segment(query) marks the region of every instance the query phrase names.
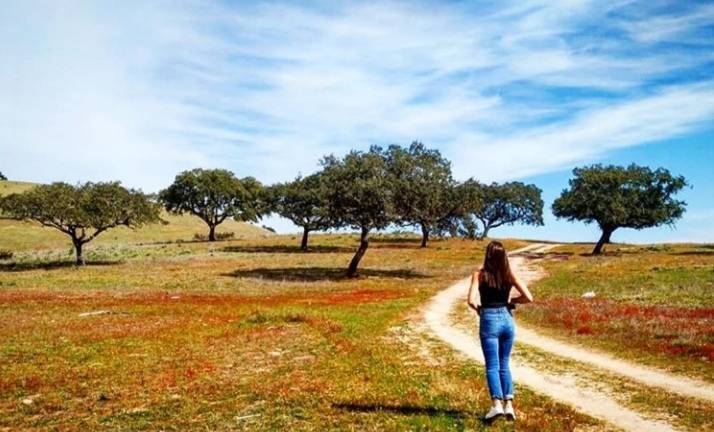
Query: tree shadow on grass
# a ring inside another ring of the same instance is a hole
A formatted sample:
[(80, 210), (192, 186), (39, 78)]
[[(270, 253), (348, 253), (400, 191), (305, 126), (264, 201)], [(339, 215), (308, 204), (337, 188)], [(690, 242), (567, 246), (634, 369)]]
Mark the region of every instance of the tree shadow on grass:
[[(293, 281), (310, 282), (325, 281), (348, 280), (345, 268), (321, 267), (290, 267), (288, 268), (265, 268), (239, 269), (232, 272), (223, 274), (225, 276), (240, 278), (256, 278), (279, 281)], [(406, 269), (387, 270), (375, 269), (361, 269), (359, 272), (359, 277), (371, 277), (407, 279), (428, 278), (429, 276)]]
[(239, 238), (229, 238), (227, 239), (217, 239), (213, 241), (206, 239), (176, 239), (162, 240), (150, 241), (136, 242), (135, 244), (138, 246), (151, 246), (170, 245), (193, 244), (197, 244), (201, 243), (212, 244), (225, 243), (240, 240)]
[(714, 249), (702, 248), (704, 250), (693, 250), (674, 252), (670, 253), (670, 255), (679, 256), (714, 256)]
[(417, 244), (421, 243), (421, 237), (371, 237), (369, 242), (382, 243), (396, 243)]
[(582, 252), (584, 253), (579, 253), (578, 256), (588, 258), (593, 258), (613, 256), (620, 256), (622, 255), (611, 252), (603, 252), (600, 254), (594, 254), (591, 252)]
[(382, 412), (386, 412), (404, 415), (446, 416), (462, 419), (467, 417), (470, 413), (465, 413), (459, 410), (435, 407), (431, 406), (421, 406), (406, 404), (397, 405), (393, 404), (380, 404), (358, 403), (333, 403), (332, 407), (336, 409), (352, 412), (365, 413)]
[[(302, 250), (297, 244), (293, 245), (231, 245), (220, 249), (221, 252), (232, 253), (294, 253), (299, 254), (322, 253), (354, 253), (357, 249), (359, 241), (355, 241), (354, 246), (320, 245), (310, 245), (307, 250)], [(404, 248), (420, 248), (421, 238), (413, 238), (399, 237), (395, 238), (379, 237), (373, 237), (369, 239), (370, 247), (375, 249), (386, 248), (393, 248), (397, 249)]]
[(396, 237), (392, 238), (388, 237), (372, 237), (370, 240), (370, 248), (380, 249), (384, 248), (385, 249), (421, 248), (421, 238), (417, 237)]
[[(416, 415), (421, 415), (433, 417), (436, 416), (444, 416), (449, 417), (461, 423), (467, 418), (472, 417), (473, 413), (454, 409), (442, 408), (431, 406), (420, 406), (408, 404), (403, 404), (399, 405), (393, 404), (345, 403), (333, 403), (331, 408), (356, 413), (375, 413), (384, 412), (407, 416)], [(477, 417), (483, 425), (490, 426), (493, 424), (495, 419), (487, 420), (482, 416)]]
[(89, 261), (83, 266), (77, 266), (74, 261), (61, 261), (43, 262), (39, 261), (35, 262), (24, 262), (4, 263), (0, 263), (0, 272), (16, 272), (36, 270), (51, 270), (65, 268), (77, 268), (79, 269), (87, 267), (104, 266), (118, 265), (123, 263), (123, 261), (100, 261)]
[(520, 255), (530, 259), (542, 259), (548, 261), (566, 261), (570, 259), (575, 253), (569, 252), (556, 252), (534, 253), (530, 253), (526, 252)]
[(617, 251), (604, 251), (599, 254), (594, 254), (590, 252), (579, 253), (578, 255), (582, 257), (596, 258), (601, 257), (599, 258), (606, 257), (620, 257), (626, 255), (636, 255), (642, 252), (634, 251), (619, 250)]
[(323, 245), (309, 246), (307, 250), (302, 250), (298, 245), (274, 245), (252, 246), (248, 245), (244, 246), (235, 245), (233, 246), (228, 246), (220, 249), (221, 252), (236, 253), (351, 253), (355, 252), (357, 246), (351, 248), (351, 247)]

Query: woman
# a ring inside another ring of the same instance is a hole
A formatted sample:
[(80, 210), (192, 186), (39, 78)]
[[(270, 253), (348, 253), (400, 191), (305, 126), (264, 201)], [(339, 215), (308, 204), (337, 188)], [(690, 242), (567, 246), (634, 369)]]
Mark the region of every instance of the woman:
[[(510, 268), (507, 253), (503, 245), (497, 241), (492, 241), (487, 246), (483, 267), (472, 275), (467, 304), (480, 316), (479, 334), (486, 367), (486, 377), (493, 404), (485, 419), (490, 421), (504, 414), (509, 420), (515, 420), (515, 414), (512, 403), (514, 394), (509, 362), (510, 353), (514, 340), (514, 323), (511, 311), (516, 303), (526, 304), (533, 301), (533, 297), (526, 285), (512, 274)], [(515, 288), (515, 296), (511, 296), (511, 288)], [(478, 283), (478, 297), (474, 287)]]

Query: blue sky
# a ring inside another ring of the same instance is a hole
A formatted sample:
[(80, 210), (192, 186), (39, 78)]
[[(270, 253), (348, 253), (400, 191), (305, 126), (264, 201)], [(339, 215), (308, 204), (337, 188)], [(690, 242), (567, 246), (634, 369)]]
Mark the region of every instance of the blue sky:
[[(667, 226), (639, 231), (630, 229), (619, 229), (613, 236), (613, 241), (640, 243), (663, 242), (711, 242), (714, 238), (714, 195), (711, 190), (714, 183), (714, 172), (711, 168), (714, 157), (714, 129), (706, 129), (699, 133), (693, 133), (683, 138), (671, 139), (628, 148), (609, 153), (598, 159), (599, 163), (625, 165), (631, 163), (656, 167), (664, 167), (676, 174), (685, 175), (690, 185), (677, 196), (687, 202), (687, 213), (673, 228)], [(571, 174), (571, 170), (562, 170), (526, 178), (522, 181), (538, 184), (543, 190), (543, 197), (547, 207), (544, 215), (545, 225), (541, 227), (512, 226), (500, 229), (498, 235), (540, 239), (593, 241), (600, 235), (597, 226), (557, 221), (548, 208), (552, 202), (568, 184)]]
[[(676, 228), (616, 232), (615, 241), (714, 241), (713, 177), (711, 173), (714, 120), (714, 3), (691, 1), (625, 1), (383, 2), (71, 1), (16, 1), (4, 2), (0, 22), (0, 167), (10, 178), (44, 182), (57, 181), (115, 180), (153, 192), (168, 184), (178, 171), (199, 166), (229, 168), (240, 176), (252, 175), (268, 183), (315, 171), (322, 155), (418, 139), (451, 158), (457, 179), (475, 177), (483, 181), (525, 180), (541, 186), (547, 206), (565, 185), (572, 167), (595, 162), (663, 166), (687, 177), (694, 187), (682, 193), (690, 208)], [(493, 234), (576, 240), (592, 240), (595, 228), (553, 220), (547, 209), (545, 228), (505, 228)], [(284, 221), (272, 219), (267, 222), (286, 232), (291, 229)]]

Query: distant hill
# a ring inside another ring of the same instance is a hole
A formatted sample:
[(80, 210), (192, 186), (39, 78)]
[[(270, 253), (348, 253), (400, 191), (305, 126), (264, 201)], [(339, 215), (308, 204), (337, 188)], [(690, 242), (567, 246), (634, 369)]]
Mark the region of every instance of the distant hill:
[[(208, 229), (204, 222), (196, 217), (188, 215), (175, 216), (163, 213), (162, 218), (170, 223), (149, 225), (136, 230), (121, 227), (110, 230), (102, 234), (90, 244), (101, 244), (144, 243), (193, 240), (195, 234), (207, 235)], [(16, 251), (25, 250), (41, 250), (46, 249), (69, 248), (71, 244), (67, 236), (54, 229), (41, 226), (35, 223), (6, 220), (0, 220), (0, 249), (8, 249)], [(227, 220), (217, 228), (217, 233), (233, 232), (236, 238), (246, 238), (257, 237), (274, 234), (260, 227), (250, 224)], [(0, 181), (0, 197), (12, 193), (21, 193), (37, 185), (29, 182)]]

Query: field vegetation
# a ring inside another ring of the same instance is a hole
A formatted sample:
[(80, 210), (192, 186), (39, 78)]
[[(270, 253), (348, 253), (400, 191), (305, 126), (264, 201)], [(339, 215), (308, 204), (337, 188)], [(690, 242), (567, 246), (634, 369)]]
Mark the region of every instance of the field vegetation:
[[(489, 403), (481, 368), (459, 359), (412, 327), (411, 319), (423, 302), (438, 289), (474, 269), (485, 243), (462, 240), (434, 240), (430, 248), (420, 248), (420, 238), (376, 236), (359, 279), (345, 279), (344, 269), (359, 239), (353, 235), (316, 235), (308, 252), (299, 252), (299, 236), (273, 236), (229, 241), (150, 244), (91, 245), (91, 264), (83, 268), (55, 264), (51, 252), (25, 252), (22, 263), (2, 263), (0, 277), (0, 426), (12, 430), (95, 430), (100, 428), (130, 430), (241, 429), (264, 430), (416, 430), (486, 429), (477, 416)], [(520, 388), (521, 426), (527, 429), (559, 431), (598, 425), (596, 421)], [(489, 430), (511, 429), (509, 425), (499, 424)], [(508, 246), (517, 247), (523, 242), (507, 241)], [(29, 255), (37, 255), (30, 266)]]
[[(481, 367), (455, 356), (442, 343), (428, 337), (417, 321), (422, 306), (434, 293), (471, 273), (481, 262), (486, 241), (474, 240), (503, 224), (542, 224), (543, 201), (538, 186), (513, 183), (485, 185), (472, 178), (460, 184), (451, 177), (450, 162), (417, 142), (408, 147), (390, 146), (323, 158), (318, 180), (267, 186), (250, 177), (240, 179), (229, 171), (196, 169), (178, 174), (174, 183), (155, 197), (122, 187), (118, 182), (45, 185), (0, 181), (0, 299), (0, 428), (11, 430), (235, 430), (487, 430), (479, 416), (490, 403)], [(601, 225), (603, 236), (591, 256), (588, 245), (567, 245), (542, 259), (549, 276), (534, 286), (537, 302), (518, 315), (543, 331), (677, 371), (697, 374), (711, 380), (714, 264), (710, 245), (684, 245), (647, 248), (610, 245), (610, 232), (619, 227), (645, 228), (673, 222), (683, 214), (685, 205), (672, 197), (687, 181), (662, 170), (596, 166), (574, 170), (575, 178), (554, 207), (557, 216)], [(519, 429), (540, 431), (605, 430), (603, 424), (519, 387)], [(272, 212), (299, 221), (303, 236), (279, 236), (247, 223)], [(383, 234), (386, 227), (411, 226), (421, 230), (421, 235)], [(307, 237), (309, 232), (335, 228), (356, 230), (358, 234), (324, 234)], [(517, 240), (504, 241), (510, 250), (528, 243)], [(585, 199), (582, 190), (610, 191)], [(498, 423), (490, 430), (512, 430), (512, 426)], [(652, 174), (664, 180), (662, 184), (645, 181)], [(632, 202), (642, 211), (625, 215)], [(584, 291), (595, 291), (595, 298), (582, 298)], [(697, 417), (687, 424), (706, 424)]]
[[(714, 380), (714, 245), (700, 244), (666, 244), (653, 246), (613, 245), (602, 257), (588, 254), (590, 245), (568, 245), (552, 250), (541, 263), (549, 275), (535, 284), (536, 302), (518, 314), (529, 323), (553, 334), (590, 347), (595, 346), (639, 362), (648, 363), (687, 375), (694, 374), (710, 381)], [(595, 293), (593, 298), (582, 297), (589, 292)]]

